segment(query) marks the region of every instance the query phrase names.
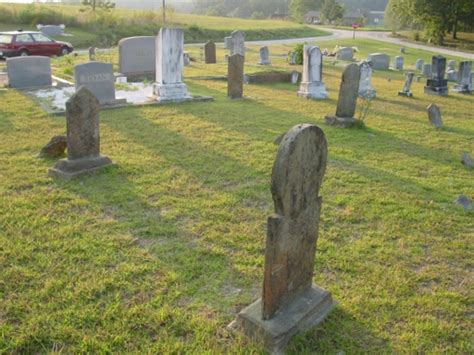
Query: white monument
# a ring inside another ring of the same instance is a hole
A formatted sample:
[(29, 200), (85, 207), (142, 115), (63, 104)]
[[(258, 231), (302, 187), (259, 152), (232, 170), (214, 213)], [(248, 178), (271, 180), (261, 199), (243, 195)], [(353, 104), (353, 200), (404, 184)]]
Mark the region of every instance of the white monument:
[(372, 77), (372, 68), (371, 63), (366, 61), (362, 61), (359, 65), (361, 74), (360, 79), (358, 95), (365, 98), (376, 98), (376, 92), (372, 85), (371, 81)]
[(302, 79), (298, 93), (298, 96), (310, 99), (325, 99), (329, 97), (322, 79), (323, 56), (319, 46), (312, 46), (304, 45), (303, 64), (303, 74)]

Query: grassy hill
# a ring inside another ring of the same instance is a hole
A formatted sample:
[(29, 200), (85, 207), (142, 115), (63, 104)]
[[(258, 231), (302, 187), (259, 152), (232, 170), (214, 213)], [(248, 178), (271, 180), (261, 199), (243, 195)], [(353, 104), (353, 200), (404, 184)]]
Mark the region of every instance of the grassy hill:
[[(76, 36), (65, 38), (78, 47), (99, 46), (106, 46), (116, 44), (120, 38), (141, 35), (155, 35), (163, 24), (161, 14), (157, 12), (126, 9), (117, 9), (107, 12), (99, 11), (95, 14), (83, 7), (76, 6), (4, 4), (0, 6), (0, 29), (8, 29), (20, 27), (27, 29), (33, 29), (36, 24), (58, 24), (63, 23), (67, 25), (67, 32), (74, 34)], [(246, 31), (246, 40), (276, 39), (319, 36), (328, 34), (327, 32), (288, 21), (276, 20), (252, 20), (233, 18), (214, 17), (176, 13), (168, 13), (167, 18), (167, 26), (182, 26), (185, 30), (185, 39), (186, 43), (204, 42), (208, 40), (220, 41), (232, 31), (238, 29)]]

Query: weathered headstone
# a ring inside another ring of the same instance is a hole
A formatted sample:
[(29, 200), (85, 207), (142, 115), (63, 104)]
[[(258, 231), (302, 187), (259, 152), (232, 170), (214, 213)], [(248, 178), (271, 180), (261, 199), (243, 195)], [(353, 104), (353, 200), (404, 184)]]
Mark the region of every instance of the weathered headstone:
[(45, 25), (40, 28), (40, 30), (44, 35), (52, 37), (61, 36), (64, 34), (64, 27), (59, 25)]
[(370, 62), (364, 61), (359, 63), (361, 75), (360, 76), (359, 90), (358, 95), (365, 98), (376, 98), (376, 91), (372, 85), (371, 78), (372, 80), (372, 68)]
[(402, 56), (396, 56), (395, 59), (395, 66), (394, 66), (396, 70), (403, 70), (404, 64), (404, 57)]
[(225, 49), (229, 49), (229, 51), (232, 47), (232, 37), (230, 36), (224, 38), (224, 47)]
[(422, 69), (422, 74), (427, 77), (431, 77), (432, 71), (432, 65), (430, 64), (424, 63)]
[(100, 155), (100, 144), (99, 121), (100, 104), (96, 97), (85, 87), (81, 87), (66, 103), (67, 135), (67, 159), (63, 159), (57, 162), (55, 166), (49, 170), (49, 176), (66, 179), (70, 179), (85, 173), (94, 172), (112, 164), (111, 160), (105, 156)]
[(458, 72), (455, 70), (448, 70), (447, 73), (447, 80), (450, 81), (457, 81), (458, 77)]
[(424, 61), (423, 59), (417, 59), (416, 63), (415, 65), (416, 69), (421, 71), (423, 69)]
[(233, 32), (232, 31), (231, 37), (232, 41), (231, 42), (230, 55), (239, 54), (245, 57), (245, 36), (244, 32), (237, 30)]
[(401, 47), (400, 49), (400, 53), (406, 53), (406, 48), (405, 47)]
[(461, 163), (468, 168), (474, 168), (474, 162), (469, 153), (465, 152), (464, 152), (461, 158)]
[(430, 123), (436, 127), (440, 129), (443, 125), (442, 119), (441, 112), (438, 106), (434, 104), (430, 104), (427, 109)]
[(89, 47), (88, 50), (89, 57), (89, 61), (96, 61), (96, 52), (97, 48), (95, 47)]
[(243, 97), (243, 91), (244, 69), (244, 57), (240, 54), (235, 54), (228, 57), (228, 96), (232, 99), (238, 99)]
[(282, 139), (273, 168), (271, 189), (276, 213), (268, 218), (265, 257), (265, 267), (262, 297), (244, 309), (239, 313), (233, 326), (241, 330), (248, 336), (262, 343), (270, 353), (282, 353), (291, 337), (298, 333), (308, 330), (321, 322), (333, 308), (334, 302), (330, 293), (313, 284), (313, 276), (322, 199), (319, 194), (327, 163), (327, 143), (323, 132), (318, 126), (306, 124), (296, 126), (289, 130)]
[(56, 136), (52, 137), (50, 141), (42, 148), (39, 154), (39, 158), (49, 157), (47, 158), (62, 157), (65, 153), (65, 151), (67, 147), (67, 140), (66, 136), (63, 136), (59, 135), (61, 136)]
[(115, 97), (115, 78), (113, 72), (113, 64), (96, 62), (88, 62), (88, 63), (76, 65), (74, 69), (74, 75), (76, 92), (81, 87), (85, 87), (92, 92), (99, 101), (101, 105), (112, 105), (124, 101), (122, 100), (118, 101)]
[(358, 64), (352, 63), (346, 67), (343, 73), (339, 93), (339, 95), (336, 112), (336, 116), (326, 116), (325, 120), (328, 124), (344, 128), (353, 126), (357, 121), (354, 117), (357, 101), (360, 78), (360, 69)]
[(426, 85), (424, 89), (425, 94), (440, 96), (444, 96), (448, 95), (448, 81), (444, 78), (445, 76), (446, 62), (446, 58), (441, 56), (433, 56), (432, 61), (432, 68), (431, 79), (428, 79)]
[(323, 56), (319, 47), (305, 45), (303, 55), (303, 74), (298, 93), (298, 96), (310, 99), (326, 99), (328, 95), (326, 88), (322, 80), (323, 70)]
[(153, 91), (157, 101), (163, 102), (168, 101), (181, 101), (189, 98), (186, 84), (182, 82), (184, 61), (183, 57), (184, 39), (184, 30), (176, 28), (161, 28), (156, 39), (156, 46), (157, 50), (156, 61), (156, 81), (154, 85)]
[(382, 53), (373, 53), (368, 56), (368, 61), (372, 63), (372, 68), (376, 70), (388, 70), (390, 65), (390, 58), (391, 57), (386, 54)]
[(336, 56), (336, 59), (346, 61), (352, 61), (353, 59), (354, 52), (352, 47), (343, 47), (338, 49)]
[(119, 50), (119, 72), (127, 76), (129, 81), (148, 79), (153, 80), (155, 76), (156, 64), (156, 39), (152, 36), (142, 36), (138, 37), (133, 37), (121, 39), (118, 44)]
[(216, 62), (216, 46), (214, 42), (213, 41), (209, 41), (204, 45), (204, 49), (205, 63), (208, 64), (215, 64)]
[(49, 57), (35, 56), (29, 56), (27, 57), (19, 57), (7, 58), (6, 65), (7, 63), (7, 69), (8, 79), (10, 87), (22, 89), (46, 86), (51, 86), (52, 82), (51, 61)]
[(457, 84), (453, 87), (455, 92), (468, 94), (472, 92), (471, 83), (472, 61), (461, 61), (460, 64), (457, 79)]
[(261, 47), (259, 53), (260, 51), (260, 61), (257, 63), (260, 65), (270, 65), (271, 63), (269, 59), (269, 50), (267, 46), (263, 46), (265, 47)]
[(455, 70), (456, 68), (456, 61), (454, 60), (449, 60), (447, 64), (447, 70)]
[(413, 93), (411, 91), (411, 85), (412, 85), (415, 74), (413, 72), (409, 72), (407, 75), (405, 83), (402, 91), (399, 91), (398, 94), (399, 96), (412, 97), (413, 95)]
[(300, 74), (299, 72), (293, 71), (292, 74), (291, 79), (291, 83), (293, 84), (297, 84), (299, 80)]
[(189, 66), (191, 63), (191, 58), (189, 53), (188, 52), (184, 52), (183, 55), (183, 62), (184, 66)]

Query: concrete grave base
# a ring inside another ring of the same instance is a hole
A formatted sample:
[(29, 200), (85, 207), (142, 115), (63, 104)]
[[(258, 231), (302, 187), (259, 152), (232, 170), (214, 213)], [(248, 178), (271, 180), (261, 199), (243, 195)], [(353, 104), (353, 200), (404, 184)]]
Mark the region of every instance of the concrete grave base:
[(49, 169), (48, 174), (51, 177), (69, 180), (84, 174), (94, 173), (108, 166), (116, 166), (108, 157), (100, 155), (101, 156), (72, 160), (64, 159), (60, 160), (56, 163), (54, 167)]
[(360, 121), (355, 118), (345, 118), (334, 116), (326, 116), (325, 119), (326, 123), (333, 126), (343, 128), (349, 128), (355, 125), (355, 124), (359, 122)]
[(398, 96), (409, 97), (413, 97), (413, 93), (412, 92), (408, 92), (400, 91), (398, 92)]
[(161, 102), (170, 101), (177, 102), (175, 101), (180, 101), (192, 98), (188, 95), (187, 88), (186, 84), (182, 83), (170, 84), (160, 84), (156, 83), (153, 87), (153, 92), (155, 96), (157, 101)]
[(309, 289), (283, 309), (279, 310), (273, 318), (269, 320), (262, 320), (262, 299), (258, 300), (244, 309), (239, 313), (235, 322), (231, 323), (229, 327), (243, 331), (248, 337), (252, 338), (261, 343), (271, 354), (281, 354), (292, 337), (298, 333), (306, 331), (322, 322), (335, 305), (331, 294), (327, 291), (315, 285)]
[(374, 90), (368, 90), (364, 91), (359, 91), (358, 95), (359, 97), (371, 99), (376, 98), (376, 91)]
[(449, 90), (447, 86), (443, 87), (437, 87), (425, 86), (424, 91), (425, 94), (439, 96), (447, 96), (449, 92)]
[(324, 83), (320, 82), (314, 82), (306, 83), (302, 82), (300, 85), (299, 91), (297, 93), (298, 97), (302, 97), (308, 99), (327, 99), (329, 96), (325, 86)]

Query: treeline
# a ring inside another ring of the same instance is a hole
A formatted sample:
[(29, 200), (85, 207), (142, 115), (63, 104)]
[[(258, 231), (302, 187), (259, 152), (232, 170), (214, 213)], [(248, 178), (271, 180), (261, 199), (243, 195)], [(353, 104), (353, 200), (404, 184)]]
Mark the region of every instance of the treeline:
[(195, 11), (196, 13), (205, 15), (214, 16), (239, 17), (242, 18), (267, 18), (275, 14), (287, 14), (288, 10), (288, 0), (196, 0)]
[(457, 33), (459, 30), (470, 32), (474, 31), (474, 0), (390, 0), (387, 6), (386, 13), (386, 19), (388, 24), (394, 31), (402, 28), (411, 28), (417, 30), (423, 31), (426, 40), (436, 44), (443, 44), (444, 38), (448, 32), (452, 34), (453, 39), (457, 39)]

